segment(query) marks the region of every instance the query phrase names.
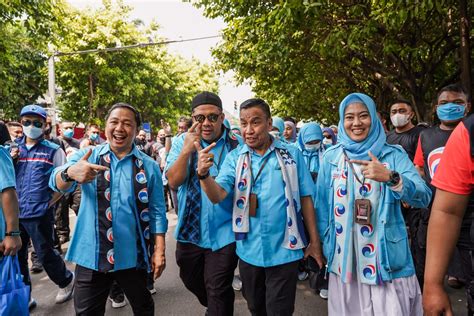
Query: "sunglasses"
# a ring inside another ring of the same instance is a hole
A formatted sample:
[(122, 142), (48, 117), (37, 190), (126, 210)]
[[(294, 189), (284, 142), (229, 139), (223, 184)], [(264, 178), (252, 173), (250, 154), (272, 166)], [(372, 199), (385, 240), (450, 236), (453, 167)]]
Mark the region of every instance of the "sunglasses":
[(33, 124), (34, 127), (41, 128), (43, 127), (44, 123), (40, 121), (36, 120), (22, 120), (21, 122), (22, 126), (27, 127)]
[(200, 114), (192, 116), (192, 118), (196, 121), (200, 123), (202, 123), (204, 122), (206, 118), (212, 123), (213, 123), (217, 122), (218, 118), (219, 118), (220, 114), (216, 114), (212, 113), (206, 116), (201, 114)]
[(323, 136), (327, 139), (332, 139), (332, 136), (331, 135), (330, 135)]

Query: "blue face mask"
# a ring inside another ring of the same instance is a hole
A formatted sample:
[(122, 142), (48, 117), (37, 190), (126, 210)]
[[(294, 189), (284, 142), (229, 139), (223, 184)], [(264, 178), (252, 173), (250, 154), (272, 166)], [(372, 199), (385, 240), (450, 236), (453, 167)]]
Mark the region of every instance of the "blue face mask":
[(465, 105), (461, 104), (451, 103), (447, 103), (445, 104), (439, 105), (437, 108), (437, 114), (438, 118), (442, 121), (452, 121), (459, 120), (463, 118), (465, 113)]
[(89, 137), (89, 138), (91, 141), (95, 141), (99, 139), (99, 134), (97, 133), (91, 133)]
[(36, 127), (32, 125), (28, 126), (23, 126), (23, 133), (29, 138), (35, 140), (41, 137), (43, 133), (43, 129), (41, 128)]
[(331, 143), (329, 144), (323, 143), (323, 147), (325, 150), (331, 147), (332, 146), (334, 145)]
[(73, 137), (74, 133), (74, 130), (72, 129), (66, 129), (63, 133), (63, 135), (64, 137), (69, 139)]

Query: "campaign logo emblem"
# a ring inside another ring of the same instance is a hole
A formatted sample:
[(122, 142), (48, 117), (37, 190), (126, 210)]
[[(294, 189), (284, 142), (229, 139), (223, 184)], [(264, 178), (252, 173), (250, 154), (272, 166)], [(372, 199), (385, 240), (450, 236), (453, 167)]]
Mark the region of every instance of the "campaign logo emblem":
[(107, 220), (110, 220), (108, 221), (112, 222), (112, 214), (111, 207), (108, 207), (105, 212), (105, 213)]
[(150, 218), (149, 214), (149, 210), (150, 209), (146, 208), (145, 209), (141, 211), (140, 215), (140, 219), (145, 222), (149, 222)]
[(138, 183), (143, 184), (147, 182), (146, 176), (144, 170), (140, 170), (142, 171), (138, 172), (135, 178)]
[(110, 154), (107, 154), (103, 156), (103, 158), (105, 162), (110, 164), (111, 160), (110, 158)]
[(364, 185), (360, 187), (359, 192), (362, 196), (365, 196), (371, 193), (372, 189), (372, 185), (369, 183), (364, 183)]
[(341, 224), (337, 222), (335, 225), (336, 229), (336, 235), (339, 236), (343, 233), (343, 228)]
[(136, 166), (139, 168), (141, 168), (143, 164), (143, 161), (141, 159), (137, 159), (135, 162)]
[(110, 170), (106, 170), (105, 172), (104, 170), (104, 177), (106, 181), (110, 182)]
[(111, 264), (113, 265), (114, 263), (114, 251), (115, 250), (111, 249), (107, 252), (107, 261)]
[(370, 280), (370, 279), (374, 279), (375, 277), (376, 272), (375, 267), (374, 265), (368, 265), (363, 269), (363, 273), (364, 277)]
[(347, 190), (345, 185), (341, 184), (342, 185), (339, 185), (336, 191), (336, 195), (339, 197), (342, 197), (346, 195), (347, 194)]
[(239, 198), (236, 202), (237, 207), (241, 209), (243, 209), (245, 205), (246, 201), (246, 198), (243, 196)]
[(368, 237), (372, 236), (373, 232), (373, 226), (370, 224), (366, 225), (363, 225), (360, 229), (361, 235), (365, 237)]
[(297, 238), (293, 235), (290, 235), (289, 238), (289, 246), (291, 249), (295, 248), (298, 242)]
[(140, 190), (138, 194), (138, 199), (139, 197), (140, 202), (144, 203), (148, 203), (148, 196), (147, 189), (145, 188), (141, 190)]
[(441, 157), (445, 147), (440, 147), (430, 152), (427, 159), (428, 167), (431, 179), (432, 178), (433, 178), (439, 164), (441, 160)]
[(362, 248), (362, 252), (363, 256), (368, 257), (366, 258), (371, 258), (375, 256), (375, 249), (374, 245), (369, 243)]
[(110, 192), (110, 188), (107, 188), (104, 193), (104, 195), (107, 201), (110, 201), (111, 197)]
[(334, 212), (337, 217), (341, 217), (345, 212), (345, 208), (343, 204), (339, 203), (336, 203), (334, 208)]
[(114, 242), (113, 236), (113, 232), (112, 228), (109, 228), (107, 231), (107, 238), (110, 242)]
[(241, 192), (242, 191), (246, 190), (247, 186), (247, 179), (242, 179), (238, 184), (238, 188)]
[(235, 221), (235, 225), (238, 227), (242, 227), (243, 223), (243, 217), (241, 216), (237, 216), (239, 217), (236, 217)]
[(144, 238), (148, 240), (150, 239), (150, 230), (148, 225), (144, 230), (143, 233)]

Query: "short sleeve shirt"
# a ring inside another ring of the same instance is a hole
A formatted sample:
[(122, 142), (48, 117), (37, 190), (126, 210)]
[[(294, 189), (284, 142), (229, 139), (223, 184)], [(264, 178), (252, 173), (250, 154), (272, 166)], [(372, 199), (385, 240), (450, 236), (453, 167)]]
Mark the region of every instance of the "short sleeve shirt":
[[(12, 161), (9, 152), (2, 146), (0, 146), (0, 192), (2, 192), (9, 188), (15, 188), (16, 182), (15, 177), (15, 173)], [(5, 219), (3, 214), (2, 203), (2, 197), (0, 193), (0, 241), (3, 240), (5, 232)]]
[(468, 195), (474, 190), (474, 159), (471, 154), (470, 137), (469, 132), (465, 125), (462, 121), (452, 133), (446, 145), (441, 161), (433, 178), (432, 185), (440, 189), (453, 193), (464, 195)]
[(300, 197), (313, 196), (313, 182), (300, 151), (295, 147), (275, 140), (272, 145), (264, 155), (259, 155), (246, 145), (242, 145), (228, 155), (225, 160), (216, 181), (233, 199), (235, 182), (237, 162), (241, 154), (250, 153), (252, 174), (257, 174), (265, 160), (270, 156), (262, 169), (261, 174), (252, 186), (252, 192), (257, 193), (258, 206), (255, 218), (250, 216), (250, 230), (246, 239), (237, 241), (237, 253), (240, 259), (250, 264), (261, 267), (270, 267), (295, 261), (303, 258), (303, 250), (286, 250), (282, 245), (284, 239), (287, 219), (286, 206), (286, 199), (284, 189), (282, 172), (276, 156), (275, 147), (287, 149), (296, 162), (298, 178)]

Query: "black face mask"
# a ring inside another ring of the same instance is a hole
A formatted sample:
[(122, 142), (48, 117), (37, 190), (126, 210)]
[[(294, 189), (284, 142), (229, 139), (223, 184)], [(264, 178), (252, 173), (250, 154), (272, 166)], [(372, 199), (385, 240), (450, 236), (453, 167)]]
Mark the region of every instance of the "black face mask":
[(160, 143), (164, 145), (165, 143), (166, 138), (164, 137), (160, 137), (159, 139)]

